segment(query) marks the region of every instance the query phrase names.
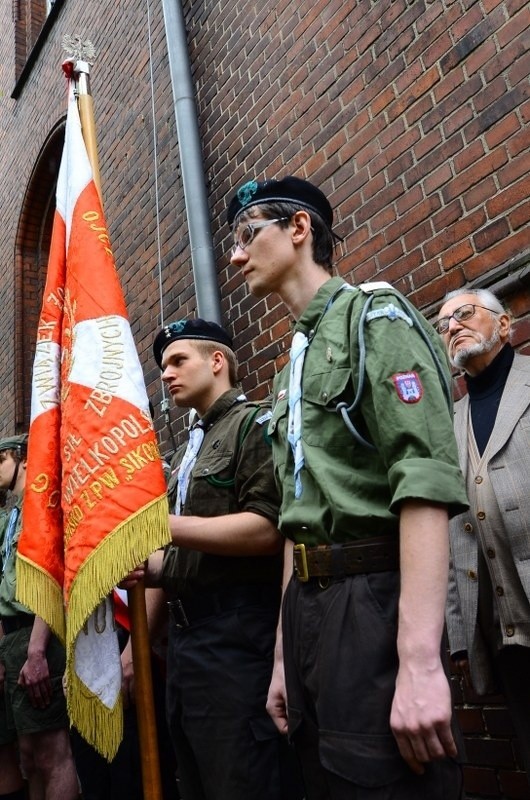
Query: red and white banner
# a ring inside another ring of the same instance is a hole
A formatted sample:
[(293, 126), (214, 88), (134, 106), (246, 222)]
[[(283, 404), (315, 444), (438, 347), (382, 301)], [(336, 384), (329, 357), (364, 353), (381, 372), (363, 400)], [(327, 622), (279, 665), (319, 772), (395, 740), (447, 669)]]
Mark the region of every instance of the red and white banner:
[(71, 84), (64, 147), (57, 187), (57, 200), (46, 285), (38, 330), (33, 375), (27, 478), (23, 510), (23, 528), (18, 548), (17, 571), (17, 598), (43, 619), (66, 644), (67, 658), (66, 686), (69, 717), (84, 737), (110, 760), (122, 739), (121, 668), (110, 597), (113, 587), (149, 554), (170, 541), (165, 479), (151, 418), (142, 371), (130, 328), (102, 208), (82, 134), (79, 115)]

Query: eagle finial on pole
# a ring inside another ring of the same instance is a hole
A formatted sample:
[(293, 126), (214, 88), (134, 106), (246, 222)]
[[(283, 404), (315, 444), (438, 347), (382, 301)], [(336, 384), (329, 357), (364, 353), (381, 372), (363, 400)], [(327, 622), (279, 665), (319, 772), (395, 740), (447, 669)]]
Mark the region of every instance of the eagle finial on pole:
[(77, 35), (73, 36), (65, 34), (62, 40), (62, 46), (70, 58), (76, 61), (84, 61), (93, 66), (93, 60), (97, 54), (93, 43), (88, 39), (83, 41), (81, 36)]

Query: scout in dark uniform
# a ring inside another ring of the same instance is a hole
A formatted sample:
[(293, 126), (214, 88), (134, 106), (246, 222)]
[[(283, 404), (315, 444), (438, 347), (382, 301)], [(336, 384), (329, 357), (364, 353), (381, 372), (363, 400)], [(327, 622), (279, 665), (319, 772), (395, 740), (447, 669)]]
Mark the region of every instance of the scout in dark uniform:
[(0, 619), (3, 635), (0, 641), (0, 662), (5, 678), (0, 702), (5, 704), (4, 711), (9, 731), (16, 733), (23, 773), (27, 777), (30, 797), (55, 797), (68, 800), (78, 797), (78, 784), (70, 746), (66, 705), (62, 684), (65, 662), (64, 648), (45, 623), (16, 600), (16, 569), (17, 547), (22, 527), (22, 503), (26, 477), (27, 434), (0, 439), (0, 490), (8, 490), (16, 500), (14, 506), (5, 520), (3, 529), (0, 533)]
[(274, 800), (303, 797), (291, 775), (292, 752), (266, 712), (265, 704), (272, 671), (275, 631), (281, 594), (282, 548), (277, 526), (278, 498), (274, 483), (270, 442), (266, 432), (271, 408), (249, 401), (236, 387), (237, 365), (229, 335), (217, 324), (195, 319), (173, 323), (161, 329), (154, 342), (154, 356), (163, 373), (162, 377), (177, 406), (196, 410), (187, 445), (177, 452), (171, 464), (169, 491), (173, 547), (150, 557), (146, 577), (148, 582), (164, 586), (171, 600), (167, 673), (167, 708), (170, 731), (177, 758), (181, 796), (187, 800)]
[(286, 559), (294, 560), (294, 574), (285, 592), (283, 610), (283, 646), (279, 635), (268, 707), (280, 730), (288, 729), (302, 760), (308, 800), (397, 799), (455, 800), (462, 795), (462, 781), (452, 729), (450, 689), (440, 657), (448, 567), (448, 514), (460, 512), (466, 503), (452, 429), (450, 390), (444, 353), (432, 329), (416, 310), (386, 283), (354, 287), (329, 275), (333, 247), (332, 210), (325, 196), (310, 183), (291, 177), (243, 185), (232, 199), (227, 216), (235, 238), (230, 262), (242, 271), (253, 295), (279, 294), (296, 320), (289, 365), (276, 377), (270, 433), (273, 444), (274, 467), (281, 496), (279, 527), (286, 539)]

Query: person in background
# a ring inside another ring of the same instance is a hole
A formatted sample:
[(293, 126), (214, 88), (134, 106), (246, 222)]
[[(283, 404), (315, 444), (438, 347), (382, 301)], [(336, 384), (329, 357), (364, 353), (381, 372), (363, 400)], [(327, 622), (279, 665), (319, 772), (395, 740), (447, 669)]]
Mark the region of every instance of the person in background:
[(510, 343), (512, 320), (493, 292), (483, 289), (461, 289), (447, 295), (440, 310), (436, 325), (454, 367), (463, 372), (468, 392), (455, 406), (455, 431), (470, 504), (470, 510), (452, 519), (450, 529), (452, 563), (447, 611), (447, 624), (451, 656), (480, 696), (502, 689), (517, 734), (527, 776), (530, 776), (530, 693), (528, 686), (530, 661), (530, 357), (515, 353)]
[(70, 745), (69, 724), (62, 684), (65, 665), (65, 650), (44, 621), (16, 600), (16, 567), (17, 545), (22, 527), (22, 502), (26, 479), (27, 434), (0, 439), (0, 490), (6, 490), (13, 495), (15, 502), (0, 534), (0, 562), (2, 572), (0, 582), (0, 621), (3, 633), (0, 643), (0, 669), (3, 675), (3, 700), (8, 729), (16, 734), (20, 756), (22, 773), (27, 779), (30, 800), (49, 798), (73, 799), (78, 797), (78, 782)]
[(376, 283), (354, 287), (330, 275), (333, 246), (333, 212), (325, 195), (312, 183), (290, 176), (277, 180), (249, 181), (238, 189), (228, 205), (228, 220), (233, 236), (231, 264), (240, 271), (254, 297), (280, 296), (295, 320), (290, 362), (275, 379), (272, 418), (269, 425), (277, 484), (281, 493), (279, 528), (285, 538), (285, 562), (295, 566), (285, 591), (268, 706), (279, 730), (288, 730), (302, 761), (307, 800), (457, 799), (462, 794), (462, 779), (452, 727), (450, 687), (440, 658), (448, 571), (448, 516), (467, 507), (452, 428), (450, 385), (445, 355), (431, 325), (388, 284)]
[[(0, 661), (0, 800), (24, 800), (23, 779), (20, 771), (18, 751), (16, 745), (16, 732), (9, 728), (7, 719), (5, 703), (3, 701), (3, 695), (5, 675), (5, 670)], [(3, 489), (0, 493), (0, 530), (4, 530), (9, 514), (6, 508), (7, 491)], [(0, 639), (3, 634), (0, 630)]]

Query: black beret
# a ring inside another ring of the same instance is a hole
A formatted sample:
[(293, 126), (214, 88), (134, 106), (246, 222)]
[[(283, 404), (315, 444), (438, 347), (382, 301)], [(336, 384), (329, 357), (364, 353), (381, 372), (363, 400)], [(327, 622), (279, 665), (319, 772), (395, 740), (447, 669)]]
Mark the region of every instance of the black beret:
[(306, 210), (316, 212), (323, 220), (331, 231), (333, 223), (333, 211), (329, 202), (321, 190), (308, 181), (292, 176), (288, 176), (279, 180), (272, 179), (259, 182), (252, 180), (239, 187), (229, 204), (227, 215), (228, 223), (231, 227), (239, 215), (247, 208), (265, 203), (278, 202), (287, 202), (292, 203)]
[(165, 349), (171, 342), (184, 339), (191, 340), (203, 340), (216, 342), (224, 345), (233, 351), (233, 343), (231, 338), (225, 330), (215, 322), (206, 321), (199, 318), (176, 321), (168, 324), (161, 329), (156, 336), (153, 345), (153, 350), (155, 359), (158, 366), (162, 369), (162, 356)]
[(6, 437), (0, 440), (0, 451), (11, 450), (16, 450), (19, 448), (23, 449), (24, 451), (27, 450), (28, 434), (21, 434), (13, 436)]

